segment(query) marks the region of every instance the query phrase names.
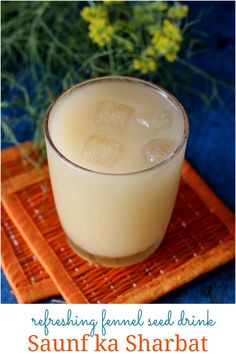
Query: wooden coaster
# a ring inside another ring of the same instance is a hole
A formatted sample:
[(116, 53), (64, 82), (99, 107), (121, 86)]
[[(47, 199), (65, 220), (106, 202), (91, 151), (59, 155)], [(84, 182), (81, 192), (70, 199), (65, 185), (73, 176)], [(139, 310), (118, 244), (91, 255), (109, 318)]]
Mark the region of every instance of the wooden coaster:
[[(148, 259), (138, 264), (127, 267), (110, 269), (88, 263), (75, 254), (68, 244), (58, 219), (54, 206), (47, 167), (39, 170), (33, 168), (25, 172), (21, 170), (18, 174), (6, 179), (3, 183), (2, 190), (4, 207), (17, 230), (49, 275), (57, 288), (68, 303), (144, 303), (152, 301), (172, 290), (213, 269), (234, 258), (234, 218), (232, 214), (207, 186), (186, 161), (183, 167), (182, 179), (174, 213), (169, 226), (168, 231), (160, 248)], [(16, 165), (20, 163), (19, 155), (16, 159), (16, 147), (6, 152), (11, 163)], [(12, 273), (8, 270), (8, 276)]]

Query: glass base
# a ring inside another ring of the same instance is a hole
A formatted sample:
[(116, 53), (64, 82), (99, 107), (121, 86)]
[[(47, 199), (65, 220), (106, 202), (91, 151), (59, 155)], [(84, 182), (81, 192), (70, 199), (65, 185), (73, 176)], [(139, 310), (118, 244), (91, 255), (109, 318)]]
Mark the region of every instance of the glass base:
[(159, 246), (162, 240), (161, 240), (144, 251), (129, 256), (123, 257), (104, 257), (91, 254), (81, 248), (77, 245), (75, 245), (67, 236), (67, 240), (69, 244), (74, 251), (76, 253), (83, 259), (89, 262), (101, 265), (105, 267), (111, 268), (112, 267), (120, 267), (132, 265), (138, 263), (142, 261), (151, 255)]

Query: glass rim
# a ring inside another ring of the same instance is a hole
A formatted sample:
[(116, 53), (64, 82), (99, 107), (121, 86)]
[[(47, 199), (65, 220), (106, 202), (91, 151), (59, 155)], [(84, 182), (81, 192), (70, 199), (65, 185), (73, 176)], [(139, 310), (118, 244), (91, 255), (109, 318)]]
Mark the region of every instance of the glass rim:
[[(110, 175), (117, 176), (132, 175), (147, 172), (161, 167), (171, 161), (181, 151), (185, 144), (187, 140), (189, 132), (189, 124), (187, 115), (181, 103), (170, 93), (165, 89), (158, 85), (148, 81), (132, 77), (126, 76), (104, 76), (83, 81), (78, 83), (63, 91), (52, 103), (49, 107), (46, 113), (44, 121), (44, 129), (45, 137), (51, 147), (62, 160), (68, 164), (73, 167), (87, 172), (92, 173), (103, 175)], [(184, 122), (184, 126), (183, 135), (180, 142), (173, 152), (163, 160), (154, 165), (147, 168), (141, 169), (136, 171), (128, 172), (121, 172), (116, 173), (112, 172), (102, 172), (87, 168), (79, 164), (72, 161), (63, 154), (55, 145), (51, 137), (49, 130), (49, 123), (50, 115), (51, 111), (56, 104), (64, 97), (71, 94), (71, 92), (81, 87), (94, 83), (101, 81), (106, 81), (115, 80), (126, 81), (144, 85), (156, 91), (163, 93), (177, 108)]]

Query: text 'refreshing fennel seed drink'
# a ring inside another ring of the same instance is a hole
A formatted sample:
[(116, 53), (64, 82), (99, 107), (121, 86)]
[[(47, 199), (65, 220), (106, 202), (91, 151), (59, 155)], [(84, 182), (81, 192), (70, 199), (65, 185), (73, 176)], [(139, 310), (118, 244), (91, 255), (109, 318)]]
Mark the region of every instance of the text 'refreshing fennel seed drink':
[(81, 83), (68, 90), (58, 98), (48, 111), (45, 122), (46, 143), (50, 175), (57, 211), (64, 230), (73, 249), (83, 258), (107, 266), (121, 266), (139, 262), (154, 252), (162, 240), (170, 219), (177, 193), (188, 132), (188, 122), (183, 108), (174, 97), (161, 88), (141, 80), (123, 77), (105, 77)]

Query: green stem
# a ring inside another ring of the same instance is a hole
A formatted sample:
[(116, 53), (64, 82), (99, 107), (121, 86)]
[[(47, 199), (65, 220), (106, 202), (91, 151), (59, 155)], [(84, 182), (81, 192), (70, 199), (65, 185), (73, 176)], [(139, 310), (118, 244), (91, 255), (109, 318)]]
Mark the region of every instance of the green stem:
[(27, 89), (16, 81), (11, 75), (6, 73), (2, 73), (2, 78), (8, 80), (12, 86), (14, 86), (18, 88), (22, 93), (24, 97), (25, 103), (26, 106), (30, 106), (30, 98)]
[(182, 65), (187, 67), (189, 69), (193, 71), (197, 74), (203, 77), (207, 80), (211, 82), (212, 85), (215, 84), (221, 85), (226, 87), (229, 88), (233, 89), (233, 85), (222, 80), (216, 79), (210, 75), (208, 74), (203, 70), (194, 65), (187, 61), (183, 59), (179, 58), (178, 57), (177, 62), (178, 62)]
[(206, 79), (210, 81), (212, 81), (215, 79), (213, 78), (208, 74), (204, 71), (187, 61), (183, 59), (179, 58), (178, 57), (177, 62), (178, 62), (182, 65), (185, 66), (196, 73), (200, 75)]
[(113, 74), (115, 74), (115, 64), (113, 52), (111, 45), (111, 43), (108, 43), (107, 46), (109, 54), (109, 58), (110, 72), (111, 76)]

